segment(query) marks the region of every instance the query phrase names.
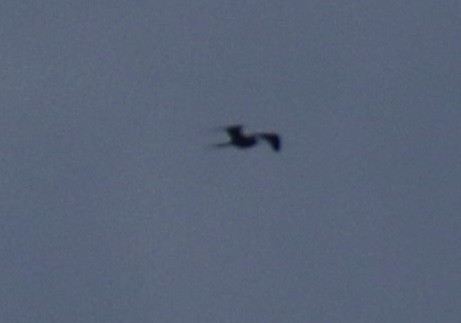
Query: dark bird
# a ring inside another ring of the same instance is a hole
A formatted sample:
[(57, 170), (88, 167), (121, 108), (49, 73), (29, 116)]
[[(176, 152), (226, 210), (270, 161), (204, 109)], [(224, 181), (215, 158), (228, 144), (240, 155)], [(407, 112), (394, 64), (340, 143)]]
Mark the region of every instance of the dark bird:
[(242, 149), (249, 148), (257, 144), (260, 139), (266, 140), (270, 145), (274, 151), (279, 151), (281, 148), (281, 141), (279, 135), (272, 133), (257, 133), (250, 135), (246, 135), (242, 133), (242, 125), (234, 125), (223, 128), (231, 138), (229, 142), (216, 145), (217, 147), (221, 147), (234, 146)]

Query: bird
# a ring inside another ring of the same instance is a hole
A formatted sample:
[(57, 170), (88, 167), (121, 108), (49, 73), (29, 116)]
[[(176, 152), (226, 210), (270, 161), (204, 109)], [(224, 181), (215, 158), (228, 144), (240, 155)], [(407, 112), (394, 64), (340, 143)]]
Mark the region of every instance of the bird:
[(225, 143), (217, 144), (216, 147), (223, 147), (234, 146), (238, 148), (243, 149), (249, 148), (254, 146), (258, 143), (260, 139), (267, 141), (273, 150), (277, 152), (281, 150), (281, 140), (279, 135), (275, 133), (255, 133), (251, 135), (247, 135), (242, 133), (243, 125), (232, 125), (224, 128), (224, 129), (230, 137), (230, 141)]

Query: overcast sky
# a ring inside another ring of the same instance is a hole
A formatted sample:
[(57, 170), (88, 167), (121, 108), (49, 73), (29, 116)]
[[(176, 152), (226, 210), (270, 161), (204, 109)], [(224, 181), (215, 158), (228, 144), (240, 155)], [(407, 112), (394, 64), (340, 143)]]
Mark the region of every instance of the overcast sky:
[[(0, 323), (143, 322), (373, 322), (458, 323), (461, 316), (461, 8), (460, 1), (403, 1), (339, 0), (281, 1), (271, 0), (39, 1), (1, 0), (0, 13)], [(249, 150), (215, 149), (212, 145), (228, 140), (219, 127), (242, 122), (248, 131), (277, 131), (283, 138), (282, 152), (276, 154), (265, 144)]]

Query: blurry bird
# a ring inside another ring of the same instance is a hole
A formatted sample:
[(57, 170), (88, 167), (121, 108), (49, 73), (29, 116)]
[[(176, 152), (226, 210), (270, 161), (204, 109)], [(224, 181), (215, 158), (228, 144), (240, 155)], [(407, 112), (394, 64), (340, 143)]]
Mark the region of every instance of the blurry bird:
[(251, 147), (257, 144), (260, 139), (266, 140), (270, 145), (274, 151), (279, 151), (281, 148), (281, 141), (279, 135), (272, 133), (256, 133), (252, 135), (246, 135), (242, 134), (242, 125), (233, 125), (224, 128), (230, 137), (230, 141), (226, 143), (218, 144), (215, 146), (220, 147), (235, 146), (242, 149)]

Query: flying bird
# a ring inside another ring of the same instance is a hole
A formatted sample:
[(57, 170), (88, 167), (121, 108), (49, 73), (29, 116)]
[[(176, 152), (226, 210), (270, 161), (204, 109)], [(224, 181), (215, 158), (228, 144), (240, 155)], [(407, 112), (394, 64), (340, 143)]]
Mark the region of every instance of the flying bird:
[(220, 147), (234, 146), (241, 149), (249, 148), (254, 146), (262, 139), (268, 142), (274, 151), (279, 151), (281, 148), (281, 141), (279, 135), (274, 133), (257, 133), (250, 135), (243, 134), (242, 131), (243, 125), (233, 125), (224, 128), (230, 138), (230, 142), (218, 144), (215, 146)]

